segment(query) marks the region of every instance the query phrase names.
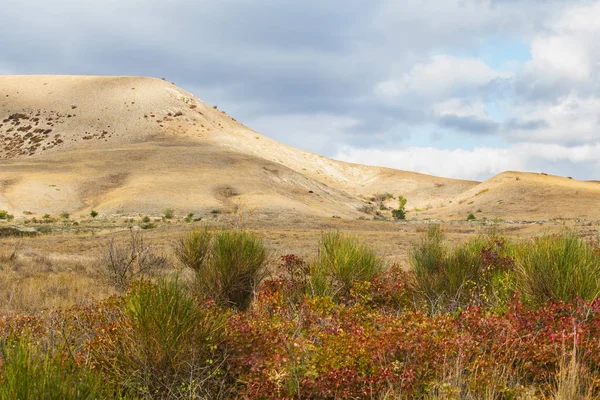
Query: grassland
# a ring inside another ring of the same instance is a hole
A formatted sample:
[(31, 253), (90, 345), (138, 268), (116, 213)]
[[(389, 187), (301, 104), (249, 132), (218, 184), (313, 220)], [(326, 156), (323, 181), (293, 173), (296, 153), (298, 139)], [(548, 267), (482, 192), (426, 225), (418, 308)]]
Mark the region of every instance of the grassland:
[[(172, 218), (150, 217), (154, 229), (140, 229), (149, 222), (142, 215), (105, 218), (58, 219), (41, 223), (13, 221), (9, 224), (35, 228), (43, 233), (30, 237), (0, 237), (1, 341), (0, 398), (253, 398), (508, 399), (515, 398), (590, 399), (599, 397), (600, 302), (596, 300), (600, 284), (596, 270), (600, 265), (595, 224), (574, 220), (488, 225), (483, 221), (445, 223), (440, 226), (421, 222), (395, 222), (308, 218), (288, 219), (274, 216), (270, 220), (230, 214), (214, 214), (192, 223), (177, 215)], [(117, 281), (109, 262), (130, 268)], [(206, 229), (212, 234), (193, 240), (190, 229)]]

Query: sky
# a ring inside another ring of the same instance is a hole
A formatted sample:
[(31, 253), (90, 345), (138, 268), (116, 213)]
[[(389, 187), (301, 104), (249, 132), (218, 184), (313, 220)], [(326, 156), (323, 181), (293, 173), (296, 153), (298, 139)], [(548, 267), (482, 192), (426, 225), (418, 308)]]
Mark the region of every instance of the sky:
[(52, 74), (161, 76), (220, 108), (253, 129), (283, 143), (340, 160), (389, 167), (454, 178), (483, 180), (506, 170), (542, 172), (585, 180), (600, 179), (600, 25), (600, 1), (582, 0), (172, 0), (3, 0), (0, 20), (0, 74)]

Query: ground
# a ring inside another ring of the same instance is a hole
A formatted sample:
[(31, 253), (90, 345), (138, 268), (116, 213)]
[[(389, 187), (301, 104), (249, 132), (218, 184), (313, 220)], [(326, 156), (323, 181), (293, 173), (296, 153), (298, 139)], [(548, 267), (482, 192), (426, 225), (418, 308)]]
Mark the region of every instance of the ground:
[[(169, 221), (158, 217), (152, 218), (158, 227), (140, 231), (139, 226), (144, 224), (141, 217), (90, 218), (61, 220), (36, 225), (43, 233), (33, 237), (0, 237), (0, 284), (1, 288), (0, 307), (1, 312), (31, 312), (69, 306), (94, 299), (103, 299), (117, 292), (105, 276), (106, 267), (103, 259), (110, 241), (127, 244), (131, 236), (130, 227), (143, 234), (145, 243), (152, 246), (152, 251), (165, 256), (170, 261), (167, 271), (177, 271), (178, 264), (173, 255), (174, 242), (192, 228), (207, 225), (217, 228), (239, 228), (251, 230), (264, 240), (270, 252), (270, 270), (273, 275), (281, 272), (278, 268), (281, 255), (293, 253), (307, 260), (315, 257), (321, 232), (333, 230), (344, 231), (356, 236), (376, 250), (385, 260), (388, 267), (395, 263), (409, 269), (409, 253), (412, 245), (418, 242), (431, 221), (410, 220), (402, 222), (273, 215), (258, 217), (241, 213), (233, 214), (208, 214), (200, 221), (189, 223), (180, 215)], [(530, 222), (494, 223), (483, 221), (464, 221), (440, 222), (450, 242), (461, 243), (493, 226), (504, 231), (507, 236), (523, 238), (572, 228), (588, 237), (596, 235), (598, 223), (573, 220), (548, 221), (541, 223)], [(16, 223), (0, 222), (3, 226), (14, 225), (32, 226), (22, 222)]]

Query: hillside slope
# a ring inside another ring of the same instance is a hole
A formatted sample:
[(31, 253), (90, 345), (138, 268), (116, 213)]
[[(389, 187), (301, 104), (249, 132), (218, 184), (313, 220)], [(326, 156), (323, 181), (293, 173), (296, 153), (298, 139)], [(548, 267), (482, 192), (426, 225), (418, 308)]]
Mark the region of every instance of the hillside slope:
[(125, 212), (159, 213), (167, 207), (183, 211), (235, 210), (240, 207), (259, 212), (288, 212), (325, 216), (335, 215), (357, 217), (364, 198), (379, 192), (389, 192), (408, 197), (412, 203), (441, 203), (473, 186), (475, 182), (449, 180), (408, 172), (344, 163), (286, 146), (247, 128), (223, 112), (206, 104), (186, 91), (160, 79), (136, 77), (38, 76), (2, 76), (0, 84), (0, 207), (18, 215), (24, 211), (36, 213), (87, 212), (92, 208), (108, 213)]
[(594, 220), (600, 218), (600, 184), (540, 173), (530, 173), (510, 171), (500, 174), (466, 191), (462, 194), (449, 201), (442, 207), (430, 210), (421, 214), (422, 218), (465, 219), (469, 213), (473, 213), (477, 218), (501, 218), (507, 220), (542, 220), (560, 218), (580, 218)]
[[(442, 178), (411, 172), (341, 162), (284, 145), (246, 127), (225, 113), (172, 84), (160, 79), (138, 77), (43, 76), (0, 76), (0, 208), (21, 216), (25, 210), (35, 214), (88, 213), (92, 208), (104, 213), (158, 213), (173, 207), (179, 214), (191, 212), (205, 213), (243, 210), (249, 213), (272, 215), (291, 214), (356, 218), (366, 215), (358, 211), (376, 193), (387, 193), (408, 198), (408, 218), (464, 219), (470, 211), (479, 217), (513, 219), (600, 218), (600, 184), (538, 174), (507, 172), (482, 183)], [(388, 199), (385, 206), (395, 207), (397, 200)]]

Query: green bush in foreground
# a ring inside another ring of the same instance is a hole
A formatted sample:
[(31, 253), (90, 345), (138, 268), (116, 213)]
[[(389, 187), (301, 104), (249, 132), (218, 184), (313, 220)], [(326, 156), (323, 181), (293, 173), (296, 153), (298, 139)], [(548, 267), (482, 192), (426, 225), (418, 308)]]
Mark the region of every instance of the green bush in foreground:
[(314, 295), (346, 296), (357, 282), (372, 280), (383, 268), (383, 262), (372, 249), (360, 242), (357, 238), (345, 235), (339, 232), (328, 232), (322, 234), (317, 261), (310, 268), (312, 290)]
[(2, 361), (2, 367), (0, 379), (0, 399), (38, 400), (42, 399), (94, 399), (107, 397), (108, 391), (103, 386), (99, 375), (84, 367), (78, 367), (69, 359), (64, 360), (60, 357), (52, 354), (34, 341), (24, 336), (19, 339), (5, 339), (0, 345)]
[(202, 273), (205, 265), (205, 260), (209, 254), (212, 235), (211, 231), (206, 227), (202, 229), (195, 229), (190, 231), (176, 243), (175, 249), (175, 254), (178, 260), (184, 265), (197, 273)]
[(115, 383), (120, 385), (122, 392), (139, 398), (215, 398), (214, 393), (219, 390), (219, 381), (221, 356), (219, 346), (224, 330), (226, 313), (217, 311), (214, 307), (198, 306), (194, 298), (184, 286), (174, 279), (161, 279), (156, 283), (138, 282), (126, 297), (123, 307), (123, 320), (117, 323), (112, 335), (116, 340), (102, 340), (95, 343), (93, 358), (103, 371), (111, 376)]
[[(201, 267), (202, 263), (198, 264), (209, 239), (208, 233), (191, 234), (184, 240), (188, 249), (184, 252), (189, 260), (189, 266), (195, 268), (197, 285), (201, 293), (212, 298), (220, 304), (232, 306), (241, 310), (246, 310), (252, 299), (256, 285), (260, 282), (264, 275), (267, 258), (267, 251), (263, 244), (261, 239), (248, 232), (235, 230), (227, 230), (216, 233), (210, 247), (208, 259), (203, 258), (205, 265)], [(195, 242), (198, 248), (192, 247)]]
[(568, 231), (557, 235), (546, 235), (521, 244), (516, 250), (517, 276), (516, 283), (518, 292), (522, 294), (527, 301), (534, 305), (540, 305), (547, 301), (562, 301), (569, 302), (579, 298), (586, 300), (595, 300), (600, 294), (600, 254), (596, 248), (573, 232)]
[(443, 233), (438, 225), (432, 225), (423, 236), (420, 243), (413, 247), (409, 258), (414, 269), (417, 293), (431, 312), (452, 312), (463, 309), (470, 305), (501, 306), (507, 303), (512, 295), (512, 283), (514, 279), (514, 263), (510, 255), (511, 245), (495, 232), (475, 238), (463, 244), (453, 247), (448, 246), (445, 242)]

